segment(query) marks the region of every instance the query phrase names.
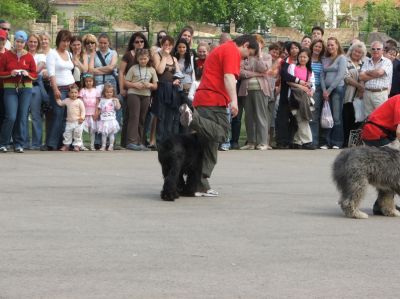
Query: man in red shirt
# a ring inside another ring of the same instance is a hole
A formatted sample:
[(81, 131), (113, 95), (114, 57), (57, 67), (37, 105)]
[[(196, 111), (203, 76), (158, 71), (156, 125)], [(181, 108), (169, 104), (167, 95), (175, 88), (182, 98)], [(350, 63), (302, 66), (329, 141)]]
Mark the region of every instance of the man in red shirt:
[[(363, 141), (366, 145), (379, 147), (388, 145), (393, 148), (400, 150), (399, 146), (400, 134), (400, 94), (390, 98), (375, 109), (369, 116), (367, 121), (363, 127), (361, 137)], [(373, 207), (373, 211), (374, 215), (383, 215), (377, 200)], [(396, 209), (400, 211), (400, 207), (396, 205)], [(378, 198), (382, 195), (378, 192)]]
[(400, 95), (389, 98), (389, 99), (383, 103), (370, 114), (366, 123), (363, 127), (361, 137), (365, 144), (371, 146), (384, 146), (389, 144), (396, 139), (400, 139)]
[(193, 105), (195, 107), (193, 114), (186, 104), (182, 105), (180, 109), (181, 113), (181, 122), (183, 126), (193, 129), (207, 140), (204, 151), (204, 155), (201, 184), (198, 188), (197, 196), (218, 196), (218, 192), (211, 189), (208, 180), (217, 162), (218, 143), (224, 143), (228, 135), (230, 125), (228, 117), (227, 108), (231, 109), (232, 118), (236, 116), (238, 112), (238, 108), (236, 88), (236, 81), (240, 72), (240, 60), (256, 54), (259, 50), (259, 46), (254, 36), (250, 35), (243, 35), (214, 49), (207, 58), (204, 67), (203, 74), (200, 85), (195, 94)]
[[(2, 57), (6, 51), (8, 51), (5, 47), (5, 45), (7, 40), (8, 32), (0, 28), (0, 64), (1, 62)], [(0, 131), (1, 129), (2, 123), (4, 119), (4, 113), (5, 113), (4, 109), (4, 105), (3, 94), (4, 92), (2, 79), (0, 79)]]

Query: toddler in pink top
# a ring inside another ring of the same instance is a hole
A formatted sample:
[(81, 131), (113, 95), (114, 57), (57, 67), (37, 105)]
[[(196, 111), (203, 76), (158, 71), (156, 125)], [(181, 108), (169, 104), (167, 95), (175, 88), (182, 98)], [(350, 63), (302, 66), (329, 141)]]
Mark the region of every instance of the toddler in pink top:
[(81, 89), (79, 95), (82, 99), (85, 107), (86, 113), (85, 120), (83, 126), (84, 131), (90, 134), (90, 150), (94, 151), (95, 149), (94, 144), (95, 140), (95, 136), (97, 128), (96, 126), (97, 112), (98, 99), (100, 96), (95, 88), (94, 79), (92, 74), (87, 73), (83, 75), (84, 81), (84, 88)]

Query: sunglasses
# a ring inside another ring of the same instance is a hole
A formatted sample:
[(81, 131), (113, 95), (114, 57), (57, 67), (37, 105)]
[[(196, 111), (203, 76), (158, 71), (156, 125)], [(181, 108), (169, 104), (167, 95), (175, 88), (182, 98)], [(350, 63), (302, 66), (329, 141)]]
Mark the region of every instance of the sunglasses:
[(165, 37), (166, 36), (159, 36), (159, 39), (161, 39)]
[(87, 42), (87, 44), (96, 44), (96, 42)]
[(372, 51), (378, 51), (382, 50), (382, 48), (371, 48)]
[(143, 44), (144, 42), (144, 40), (137, 40), (133, 42), (136, 44), (140, 44), (138, 43)]
[(10, 28), (1, 28), (1, 29), (6, 31), (10, 31)]

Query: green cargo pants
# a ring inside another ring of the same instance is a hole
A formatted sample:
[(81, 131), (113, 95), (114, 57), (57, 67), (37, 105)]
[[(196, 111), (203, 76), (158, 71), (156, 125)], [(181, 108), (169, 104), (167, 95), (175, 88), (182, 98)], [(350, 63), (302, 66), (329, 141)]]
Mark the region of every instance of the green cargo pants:
[(205, 146), (203, 164), (201, 184), (196, 191), (204, 192), (210, 189), (210, 186), (208, 180), (217, 162), (218, 145), (227, 139), (230, 125), (227, 112), (225, 107), (203, 106), (199, 107), (196, 107), (193, 114), (193, 120), (189, 127), (194, 130), (199, 134), (207, 139), (208, 141)]

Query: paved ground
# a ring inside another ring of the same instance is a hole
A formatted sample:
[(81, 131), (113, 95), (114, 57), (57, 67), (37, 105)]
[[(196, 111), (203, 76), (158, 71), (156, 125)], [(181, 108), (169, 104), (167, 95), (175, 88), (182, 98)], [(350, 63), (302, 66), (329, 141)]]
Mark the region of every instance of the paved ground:
[[(330, 180), (330, 166), (338, 151), (315, 151), (221, 152), (211, 184), (222, 195), (218, 198), (181, 198), (175, 202), (162, 202), (159, 197), (162, 181), (160, 168), (154, 152), (73, 153), (47, 152), (8, 153), (0, 156), (1, 173), (0, 214), (0, 298), (399, 298), (400, 219), (374, 216), (366, 220), (355, 220), (344, 218), (337, 204), (338, 194)], [(363, 210), (370, 214), (375, 195), (372, 188), (362, 206)]]

